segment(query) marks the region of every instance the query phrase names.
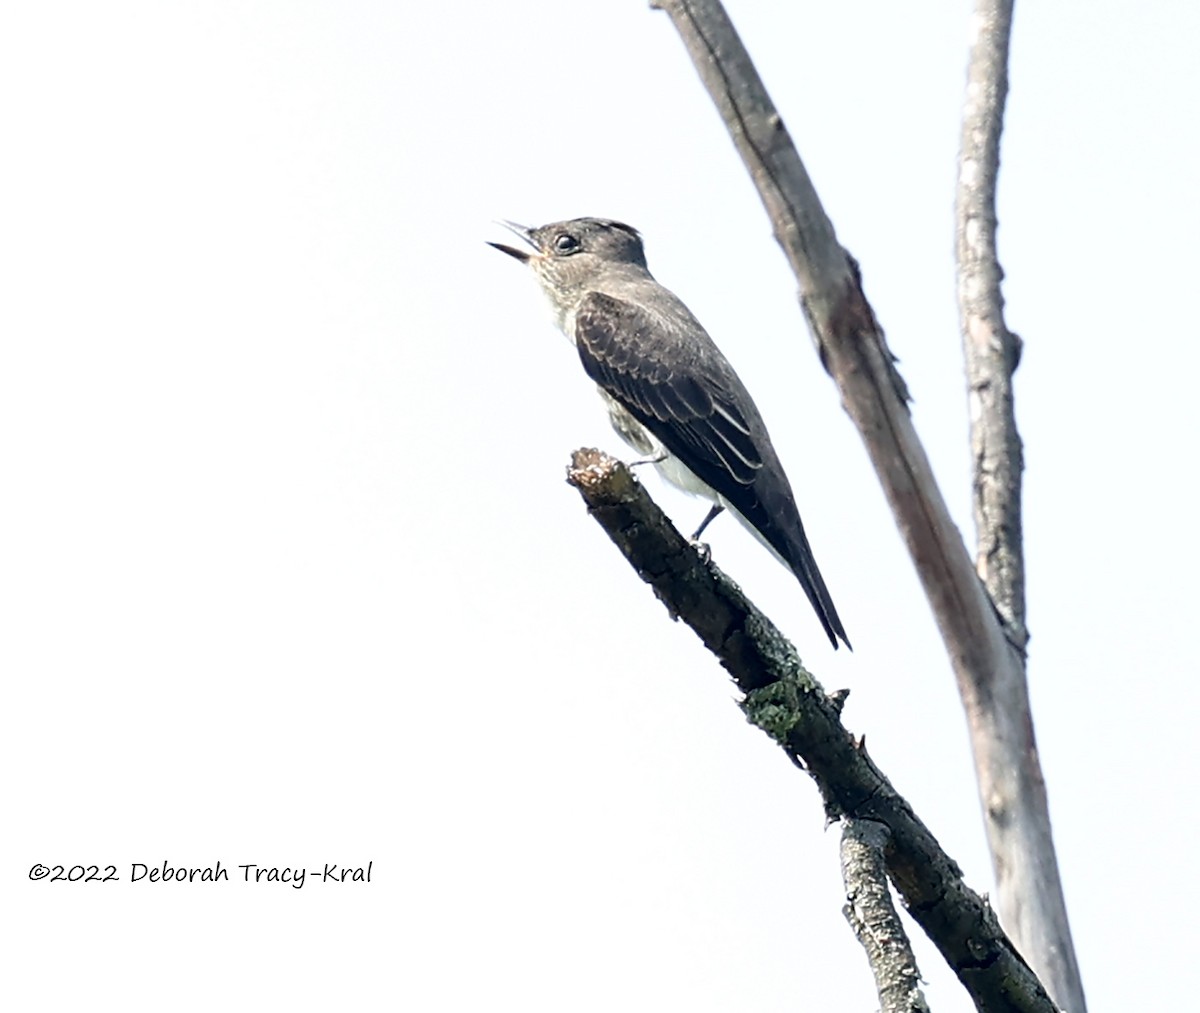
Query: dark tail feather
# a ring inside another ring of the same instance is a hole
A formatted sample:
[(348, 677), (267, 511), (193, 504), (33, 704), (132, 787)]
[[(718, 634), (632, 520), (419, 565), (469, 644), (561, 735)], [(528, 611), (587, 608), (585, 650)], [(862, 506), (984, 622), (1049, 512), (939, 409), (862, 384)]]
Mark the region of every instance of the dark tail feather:
[(839, 640), (853, 650), (826, 585), (818, 569), (790, 488), (778, 462), (768, 461), (768, 465), (759, 471), (753, 487), (739, 487), (741, 502), (726, 495), (725, 502), (734, 508), (741, 520), (750, 527), (767, 543), (794, 574), (808, 598), (835, 650), (839, 648)]
[(801, 527), (797, 535), (790, 539), (789, 565), (813, 607), (834, 649), (838, 649), (838, 638), (842, 641), (848, 649), (853, 650), (826, 585), (815, 562), (811, 549)]

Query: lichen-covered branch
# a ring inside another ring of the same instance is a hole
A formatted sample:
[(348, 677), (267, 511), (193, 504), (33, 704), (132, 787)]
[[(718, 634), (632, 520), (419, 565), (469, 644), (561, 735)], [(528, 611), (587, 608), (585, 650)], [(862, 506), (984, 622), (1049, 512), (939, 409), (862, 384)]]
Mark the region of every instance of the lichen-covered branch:
[(1053, 1013), (1055, 1008), (1037, 978), (1001, 930), (992, 908), (963, 882), (961, 871), (869, 757), (862, 740), (852, 736), (839, 721), (843, 695), (827, 694), (802, 664), (793, 646), (716, 566), (702, 556), (674, 527), (622, 463), (594, 449), (574, 453), (567, 480), (579, 491), (593, 516), (675, 618), (686, 622), (729, 672), (744, 696), (741, 706), (749, 720), (770, 735), (816, 782), (829, 817), (871, 820), (887, 826), (892, 840), (886, 854), (887, 872), (910, 913), (937, 946), (980, 1010), (992, 1013)]
[(886, 825), (868, 820), (846, 819), (843, 824), (841, 843), (841, 862), (847, 901), (843, 911), (866, 954), (874, 976), (882, 1013), (929, 1013), (929, 1008), (920, 987), (920, 976), (912, 950), (897, 911), (892, 903), (885, 867), (885, 851), (890, 836)]

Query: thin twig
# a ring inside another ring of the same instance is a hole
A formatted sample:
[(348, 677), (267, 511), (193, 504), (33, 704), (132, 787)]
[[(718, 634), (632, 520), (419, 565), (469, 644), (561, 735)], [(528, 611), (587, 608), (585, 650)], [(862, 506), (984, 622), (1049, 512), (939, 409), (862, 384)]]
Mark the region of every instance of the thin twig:
[[(956, 217), (959, 310), (968, 383), (971, 446), (974, 459), (974, 509), (977, 540), (976, 567), (1015, 647), (1024, 659), (1027, 641), (1021, 507), (1022, 447), (1015, 420), (1012, 378), (1020, 357), (1021, 341), (1005, 325), (1001, 287), (1002, 273), (996, 247), (996, 197), (1013, 7), (1012, 0), (977, 0), (974, 13), (959, 159)], [(997, 885), (996, 894), (1002, 920), (1060, 1005), (1073, 1013), (1086, 1013), (1086, 1003), (1073, 945), (1051, 832), (1045, 788), (1038, 761), (1024, 671), (989, 677), (987, 673), (971, 673), (972, 690), (964, 695)]]
[(843, 912), (865, 951), (874, 976), (882, 1013), (929, 1013), (929, 1007), (920, 988), (920, 976), (908, 938), (890, 896), (884, 858), (889, 832), (885, 826), (873, 821), (849, 819), (844, 821), (841, 842), (841, 861), (847, 900)]
[(971, 442), (974, 459), (974, 509), (977, 537), (976, 567), (1005, 623), (1014, 646), (1024, 652), (1027, 642), (1021, 512), (1022, 448), (1015, 421), (1012, 376), (1020, 357), (1020, 339), (1007, 329), (1003, 316), (1002, 277), (996, 246), (996, 192), (1003, 113), (1007, 90), (1007, 67), (1013, 0), (979, 0), (976, 5), (962, 126), (956, 206), (956, 237), (959, 312), (968, 382)]

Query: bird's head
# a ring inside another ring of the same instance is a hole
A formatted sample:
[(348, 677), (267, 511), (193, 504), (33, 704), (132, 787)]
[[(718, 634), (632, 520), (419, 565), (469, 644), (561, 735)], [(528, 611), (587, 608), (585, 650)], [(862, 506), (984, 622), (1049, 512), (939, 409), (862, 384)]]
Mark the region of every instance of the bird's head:
[(646, 264), (641, 237), (634, 228), (616, 221), (593, 218), (581, 218), (530, 228), (506, 221), (499, 222), (524, 240), (532, 249), (528, 251), (497, 243), (488, 244), (532, 267), (551, 300), (561, 307), (572, 305), (595, 285), (602, 272), (623, 266), (644, 273)]

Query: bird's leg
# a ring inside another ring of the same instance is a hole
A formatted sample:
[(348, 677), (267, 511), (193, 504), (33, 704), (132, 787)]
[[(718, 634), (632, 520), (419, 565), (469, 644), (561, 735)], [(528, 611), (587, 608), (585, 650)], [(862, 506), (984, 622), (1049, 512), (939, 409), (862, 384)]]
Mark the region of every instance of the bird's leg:
[(690, 542), (697, 551), (703, 562), (707, 564), (711, 558), (711, 551), (709, 545), (700, 541), (701, 535), (714, 518), (718, 516), (725, 508), (721, 503), (715, 503), (704, 519), (691, 537)]
[(712, 507), (704, 519), (691, 537), (691, 542), (698, 542), (702, 534), (709, 524), (725, 509), (722, 504), (716, 503)]
[(633, 468), (649, 464), (658, 464), (665, 460), (669, 456), (665, 450), (661, 450), (656, 454), (640, 458), (629, 463), (629, 467)]

